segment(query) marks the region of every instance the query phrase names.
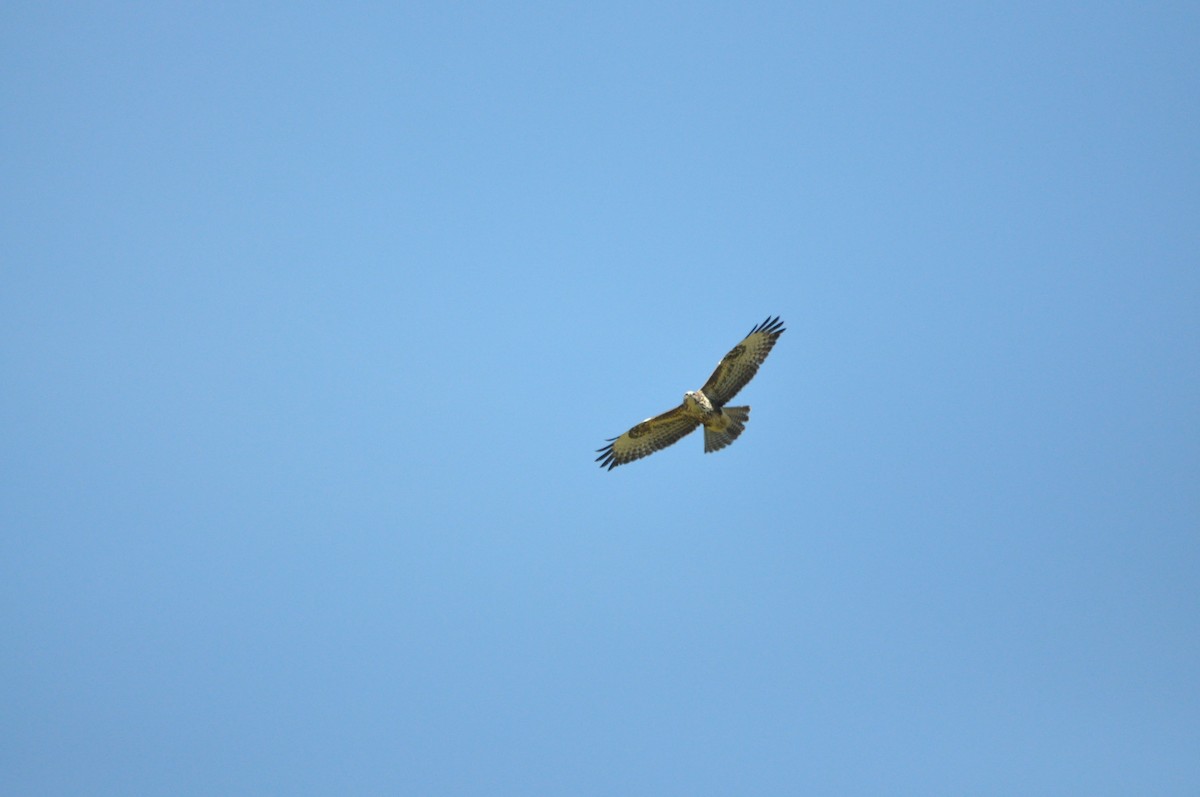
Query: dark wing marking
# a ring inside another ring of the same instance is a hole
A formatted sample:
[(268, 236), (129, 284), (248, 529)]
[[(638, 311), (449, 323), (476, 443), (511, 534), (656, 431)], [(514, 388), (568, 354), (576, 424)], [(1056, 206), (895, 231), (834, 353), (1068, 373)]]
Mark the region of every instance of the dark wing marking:
[(720, 362), (701, 390), (716, 407), (720, 407), (733, 398), (753, 377), (785, 329), (778, 316), (766, 320), (753, 328), (746, 338), (729, 352)]
[(637, 460), (674, 443), (694, 430), (699, 424), (698, 420), (685, 414), (682, 403), (679, 407), (639, 423), (624, 434), (610, 440), (608, 445), (598, 450), (601, 454), (596, 459), (602, 467), (606, 467), (610, 470), (617, 466)]

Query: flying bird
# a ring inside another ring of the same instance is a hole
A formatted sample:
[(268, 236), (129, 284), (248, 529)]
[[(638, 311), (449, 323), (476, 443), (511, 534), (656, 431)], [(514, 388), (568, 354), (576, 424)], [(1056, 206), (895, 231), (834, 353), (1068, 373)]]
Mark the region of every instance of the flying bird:
[(704, 453), (720, 450), (734, 441), (744, 429), (749, 416), (750, 406), (725, 406), (753, 377), (785, 329), (778, 316), (754, 327), (747, 336), (723, 358), (701, 389), (686, 392), (681, 405), (664, 413), (641, 422), (619, 437), (610, 439), (605, 447), (598, 449), (600, 466), (609, 470), (649, 455), (676, 442), (700, 426), (704, 426)]

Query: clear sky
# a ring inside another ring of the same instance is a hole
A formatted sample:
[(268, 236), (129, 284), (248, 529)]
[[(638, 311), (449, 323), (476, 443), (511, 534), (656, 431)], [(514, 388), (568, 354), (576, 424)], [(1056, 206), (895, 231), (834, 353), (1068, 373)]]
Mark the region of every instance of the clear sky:
[[(1200, 10), (1193, 3), (862, 4), (608, 3), (6, 4), (0, 20), (0, 792), (13, 795), (796, 795), (1197, 795), (1200, 786)], [(739, 401), (754, 407), (746, 432), (729, 449), (705, 456), (700, 435), (610, 473), (592, 461), (603, 441), (676, 404), (755, 323), (778, 313), (789, 329)]]

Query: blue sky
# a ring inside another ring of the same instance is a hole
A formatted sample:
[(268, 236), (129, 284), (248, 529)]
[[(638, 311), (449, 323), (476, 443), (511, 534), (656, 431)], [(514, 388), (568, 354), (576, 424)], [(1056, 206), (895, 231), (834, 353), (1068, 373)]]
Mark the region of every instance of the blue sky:
[[(1200, 13), (1190, 4), (149, 4), (66, 5), (12, 3), (0, 14), (0, 342), (3, 473), (0, 477), (0, 792), (32, 795), (229, 794), (1195, 794), (1200, 785), (1200, 89)], [(591, 461), (604, 440), (677, 403), (755, 323), (778, 313), (789, 329), (742, 399), (755, 408), (745, 434), (726, 451), (704, 456), (700, 436), (610, 473)]]

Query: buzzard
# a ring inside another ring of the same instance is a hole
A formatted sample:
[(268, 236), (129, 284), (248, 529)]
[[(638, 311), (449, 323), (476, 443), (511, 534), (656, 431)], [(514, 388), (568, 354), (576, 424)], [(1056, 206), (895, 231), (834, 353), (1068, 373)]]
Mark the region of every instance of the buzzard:
[(610, 439), (595, 460), (608, 470), (644, 457), (672, 444), (703, 425), (705, 453), (720, 450), (734, 441), (743, 431), (749, 415), (750, 406), (725, 406), (753, 377), (785, 329), (778, 316), (754, 327), (745, 339), (726, 355), (700, 390), (686, 392), (680, 406), (638, 424), (619, 437)]

